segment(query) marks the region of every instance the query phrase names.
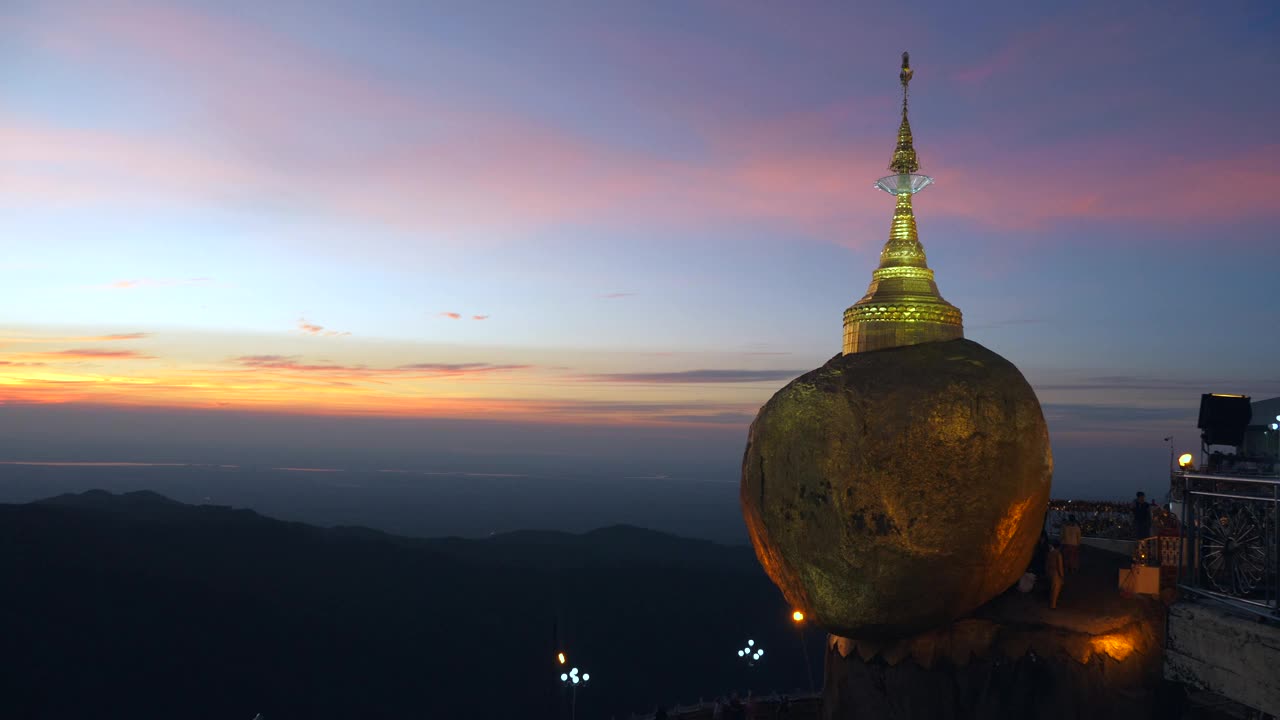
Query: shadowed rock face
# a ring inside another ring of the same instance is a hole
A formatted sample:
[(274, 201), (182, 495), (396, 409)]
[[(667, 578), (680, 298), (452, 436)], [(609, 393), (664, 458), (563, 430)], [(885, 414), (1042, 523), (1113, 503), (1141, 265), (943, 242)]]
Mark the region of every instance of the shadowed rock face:
[(851, 637), (884, 637), (908, 634), (946, 623), (970, 612), (1013, 584), (1026, 569), (1041, 529), (1050, 490), (1052, 462), (1046, 425), (1034, 392), (1014, 365), (973, 341), (956, 340), (840, 356), (784, 387), (762, 408), (751, 427), (743, 464), (741, 498), (746, 524), (759, 560), (790, 602), (831, 633)]

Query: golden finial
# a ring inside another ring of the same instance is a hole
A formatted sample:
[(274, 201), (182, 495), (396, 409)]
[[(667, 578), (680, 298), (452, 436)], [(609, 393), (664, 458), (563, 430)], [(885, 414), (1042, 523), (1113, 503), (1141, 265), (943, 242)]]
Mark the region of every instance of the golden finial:
[(918, 165), (907, 115), (907, 88), (913, 74), (908, 54), (904, 52), (899, 78), (903, 89), (902, 119), (898, 135), (898, 142), (890, 168), (895, 174), (880, 179), (875, 186), (896, 197), (897, 201), (889, 237), (881, 253), (879, 266), (872, 274), (872, 280), (864, 297), (845, 311), (843, 353), (847, 354), (963, 338), (962, 312), (941, 297), (919, 239), (912, 204), (912, 196), (932, 183), (932, 178), (916, 173)]
[(908, 118), (908, 85), (913, 76), (913, 71), (909, 64), (909, 52), (904, 52), (902, 56), (902, 64), (899, 77), (903, 93), (901, 122), (898, 134), (897, 145), (889, 169), (901, 174), (915, 173), (919, 168), (917, 157), (913, 145), (913, 140)]

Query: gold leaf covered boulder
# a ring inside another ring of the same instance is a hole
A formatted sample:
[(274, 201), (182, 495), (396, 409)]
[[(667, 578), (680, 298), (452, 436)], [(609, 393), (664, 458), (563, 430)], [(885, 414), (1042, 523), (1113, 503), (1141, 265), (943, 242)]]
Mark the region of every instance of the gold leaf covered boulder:
[(783, 388), (763, 407), (751, 427), (743, 465), (741, 499), (748, 530), (759, 560), (789, 601), (830, 632), (848, 637), (900, 636), (940, 625), (965, 615), (1015, 583), (1026, 568), (1040, 531), (1049, 495), (1052, 466), (1047, 429), (1035, 393), (1014, 365), (977, 343), (962, 339), (838, 356)]

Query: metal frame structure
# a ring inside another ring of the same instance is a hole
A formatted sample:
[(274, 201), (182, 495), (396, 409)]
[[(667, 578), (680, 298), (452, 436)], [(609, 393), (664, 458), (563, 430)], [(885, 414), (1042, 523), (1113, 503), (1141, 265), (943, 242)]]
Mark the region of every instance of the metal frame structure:
[(1240, 610), (1274, 620), (1280, 618), (1280, 475), (1253, 475), (1180, 471), (1173, 474), (1172, 488), (1181, 501), (1178, 587), (1182, 591), (1220, 601)]

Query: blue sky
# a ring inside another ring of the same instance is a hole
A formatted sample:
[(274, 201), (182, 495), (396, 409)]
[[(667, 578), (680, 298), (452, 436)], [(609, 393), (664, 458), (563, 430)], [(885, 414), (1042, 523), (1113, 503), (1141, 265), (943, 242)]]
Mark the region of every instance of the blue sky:
[(891, 199), (870, 189), (889, 161), (896, 124), (898, 54), (913, 52), (912, 121), (923, 170), (938, 180), (915, 204), (922, 238), (944, 296), (965, 312), (966, 334), (1018, 363), (1045, 404), (1056, 447), (1069, 448), (1058, 486), (1068, 488), (1126, 453), (1133, 471), (1160, 460), (1166, 434), (1192, 440), (1199, 392), (1280, 393), (1275, 330), (1280, 108), (1280, 14), (1262, 1), (1212, 9), (1189, 3), (847, 5), (742, 3), (92, 2), (7, 2), (0, 16), (0, 392), (8, 423), (36, 404), (208, 413), (236, 411), (517, 421), (545, 433), (593, 424), (699, 433), (722, 455), (786, 374), (813, 368), (839, 350), (842, 310), (863, 294), (892, 213)]

